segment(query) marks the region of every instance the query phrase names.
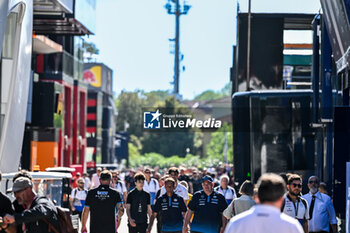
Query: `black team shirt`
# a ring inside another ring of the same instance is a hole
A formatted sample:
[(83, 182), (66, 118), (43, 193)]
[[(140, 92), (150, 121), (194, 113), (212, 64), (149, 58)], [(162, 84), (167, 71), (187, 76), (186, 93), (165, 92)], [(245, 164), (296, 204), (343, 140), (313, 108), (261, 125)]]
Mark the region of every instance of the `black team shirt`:
[(203, 190), (195, 193), (192, 198), (187, 207), (194, 212), (194, 218), (191, 224), (191, 230), (196, 232), (215, 233), (219, 232), (219, 228), (222, 222), (222, 213), (228, 206), (224, 196), (214, 190), (208, 197)]
[(186, 212), (187, 208), (184, 201), (182, 197), (179, 196), (174, 193), (170, 198), (167, 194), (165, 194), (158, 198), (153, 209), (157, 214), (161, 213), (162, 219), (162, 231), (165, 232), (169, 232), (182, 231), (183, 223), (183, 217), (182, 212)]
[(139, 191), (136, 187), (128, 194), (127, 199), (127, 204), (130, 204), (131, 206), (130, 210), (131, 218), (134, 219), (136, 224), (141, 223), (147, 223), (147, 206), (150, 205), (150, 195), (149, 193), (144, 191), (144, 190)]
[(116, 214), (118, 210), (116, 209), (117, 204), (122, 204), (121, 195), (118, 191), (112, 189), (107, 185), (101, 185), (94, 189), (88, 191), (86, 199), (85, 206), (90, 207), (90, 233), (112, 233), (116, 232)]
[[(12, 216), (13, 212), (14, 212), (12, 208), (12, 204), (9, 198), (2, 193), (0, 191), (0, 217), (4, 217), (7, 214), (11, 214)], [(0, 230), (0, 233), (6, 232), (4, 230)]]

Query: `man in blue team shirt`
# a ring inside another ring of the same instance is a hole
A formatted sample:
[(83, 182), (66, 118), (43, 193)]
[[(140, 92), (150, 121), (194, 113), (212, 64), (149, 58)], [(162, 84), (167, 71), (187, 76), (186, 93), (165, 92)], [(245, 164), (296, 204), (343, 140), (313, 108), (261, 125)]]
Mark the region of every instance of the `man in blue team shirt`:
[(153, 214), (151, 217), (150, 223), (148, 228), (147, 233), (151, 232), (153, 222), (159, 212), (162, 216), (162, 225), (161, 232), (168, 233), (181, 233), (183, 225), (183, 215), (187, 210), (187, 208), (183, 199), (183, 198), (174, 193), (175, 185), (175, 180), (172, 178), (167, 178), (165, 181), (165, 185), (166, 193), (157, 199), (155, 204), (153, 208)]
[(196, 192), (193, 196), (191, 200), (188, 205), (188, 210), (186, 214), (183, 229), (183, 233), (188, 233), (188, 226), (190, 223), (190, 219), (194, 213), (194, 217), (190, 227), (191, 233), (220, 233), (224, 232), (227, 220), (222, 214), (225, 209), (227, 208), (227, 204), (224, 196), (213, 189), (214, 185), (212, 177), (208, 176), (204, 176), (202, 180), (202, 186), (203, 190)]

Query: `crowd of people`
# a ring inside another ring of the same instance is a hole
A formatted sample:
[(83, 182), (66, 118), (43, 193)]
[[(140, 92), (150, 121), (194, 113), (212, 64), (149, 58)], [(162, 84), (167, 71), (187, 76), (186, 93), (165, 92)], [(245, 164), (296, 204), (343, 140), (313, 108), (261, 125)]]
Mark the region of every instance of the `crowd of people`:
[[(150, 233), (156, 221), (157, 233), (241, 233), (246, 232), (253, 233), (284, 233), (314, 233), (337, 232), (337, 221), (331, 198), (326, 194), (318, 177), (314, 176), (309, 177), (307, 186), (310, 191), (302, 196), (302, 177), (296, 174), (279, 175), (270, 173), (262, 175), (256, 184), (248, 180), (242, 183), (237, 194), (235, 189), (232, 168), (220, 166), (216, 169), (192, 169), (172, 167), (163, 172), (147, 167), (136, 170), (131, 169), (126, 172), (98, 168), (96, 173), (90, 179), (87, 174), (77, 173), (73, 180), (69, 202), (72, 213), (78, 215), (81, 220), (81, 232), (100, 233), (113, 233), (117, 232), (125, 211), (130, 233)], [(5, 195), (0, 193), (1, 206), (0, 211), (0, 232), (18, 232), (35, 233), (60, 231), (57, 211), (54, 205), (48, 198), (37, 195), (33, 189), (32, 179), (27, 171), (19, 171), (13, 179), (12, 191), (16, 200), (12, 204)], [(88, 215), (90, 220), (89, 229), (87, 229)]]

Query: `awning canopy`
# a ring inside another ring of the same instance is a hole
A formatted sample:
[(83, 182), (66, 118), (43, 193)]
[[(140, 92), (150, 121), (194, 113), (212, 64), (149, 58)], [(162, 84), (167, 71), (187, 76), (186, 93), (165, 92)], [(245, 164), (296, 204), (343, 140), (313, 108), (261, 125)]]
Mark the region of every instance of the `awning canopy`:
[(51, 40), (47, 37), (40, 35), (33, 35), (33, 52), (39, 54), (46, 54), (62, 52), (63, 50), (61, 45)]

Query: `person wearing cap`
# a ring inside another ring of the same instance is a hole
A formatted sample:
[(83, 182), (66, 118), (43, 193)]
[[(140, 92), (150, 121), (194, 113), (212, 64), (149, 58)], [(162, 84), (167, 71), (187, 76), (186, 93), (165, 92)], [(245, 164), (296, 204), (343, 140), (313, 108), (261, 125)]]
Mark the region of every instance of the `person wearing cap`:
[(85, 182), (84, 178), (79, 178), (77, 181), (77, 188), (74, 188), (71, 193), (69, 198), (71, 209), (73, 213), (79, 215), (79, 218), (81, 218), (82, 212), (84, 207), (87, 194), (88, 190), (84, 189)]
[[(187, 188), (182, 185), (178, 183), (179, 170), (175, 167), (171, 167), (168, 171), (168, 175), (175, 180), (175, 188), (174, 192), (179, 196), (181, 196), (184, 200), (184, 201), (187, 206), (187, 202), (189, 198), (188, 193), (188, 192)], [(165, 194), (166, 192), (166, 190), (164, 186), (159, 190), (161, 190), (160, 195), (161, 196)]]
[(182, 232), (183, 220), (183, 214), (188, 210), (183, 200), (183, 198), (174, 193), (175, 184), (175, 180), (172, 178), (167, 178), (165, 181), (165, 185), (166, 193), (157, 199), (155, 204), (153, 208), (153, 215), (151, 216), (150, 223), (147, 230), (147, 233), (150, 233), (153, 225), (153, 222), (159, 212), (162, 216), (162, 224), (161, 233), (165, 232), (180, 233)]
[[(9, 198), (1, 192), (0, 193), (0, 218), (1, 222), (3, 221), (3, 217), (7, 214), (13, 214), (14, 211), (13, 210), (11, 202)], [(9, 226), (10, 225), (2, 224), (4, 223), (0, 224), (0, 233), (4, 233), (5, 231)], [(1, 171), (0, 174), (0, 181), (1, 183), (2, 176)]]
[(284, 181), (280, 175), (269, 173), (261, 176), (259, 179), (257, 184), (258, 188), (258, 196), (260, 204), (256, 205), (249, 210), (232, 218), (226, 228), (225, 233), (275, 233), (303, 233), (302, 227), (297, 220), (285, 214), (280, 211), (286, 190)]
[[(188, 210), (185, 216), (185, 221), (183, 227), (183, 233), (188, 233), (189, 223), (191, 232), (196, 233), (216, 233), (220, 232), (221, 233), (224, 231), (226, 224), (226, 219), (222, 213), (227, 207), (227, 203), (223, 195), (214, 190), (213, 178), (207, 175), (202, 178), (202, 186), (203, 190), (196, 192), (193, 196), (191, 200), (188, 205)], [(194, 217), (192, 223), (190, 223), (190, 219), (194, 213)]]
[(145, 176), (146, 180), (145, 180), (143, 189), (150, 194), (151, 198), (151, 206), (153, 206), (155, 202), (155, 198), (157, 193), (160, 188), (159, 189), (159, 184), (157, 180), (151, 177), (151, 174), (152, 172), (150, 168), (146, 168), (144, 171)]
[(54, 228), (60, 233), (60, 228), (58, 220), (58, 214), (56, 208), (52, 202), (46, 197), (37, 195), (33, 189), (33, 183), (28, 177), (20, 176), (14, 181), (13, 186), (11, 191), (13, 192), (17, 202), (20, 205), (24, 207), (24, 211), (20, 213), (15, 213), (12, 215), (7, 214), (4, 218), (4, 224), (16, 224), (23, 232), (30, 233), (47, 233), (50, 228)]
[(117, 232), (118, 221), (120, 221), (124, 211), (121, 198), (121, 194), (117, 191), (109, 187), (111, 180), (112, 174), (106, 170), (101, 172), (100, 177), (100, 185), (96, 188), (88, 191), (82, 215), (82, 225), (81, 232), (86, 232), (87, 230), (86, 223), (90, 212), (90, 233), (113, 233)]

